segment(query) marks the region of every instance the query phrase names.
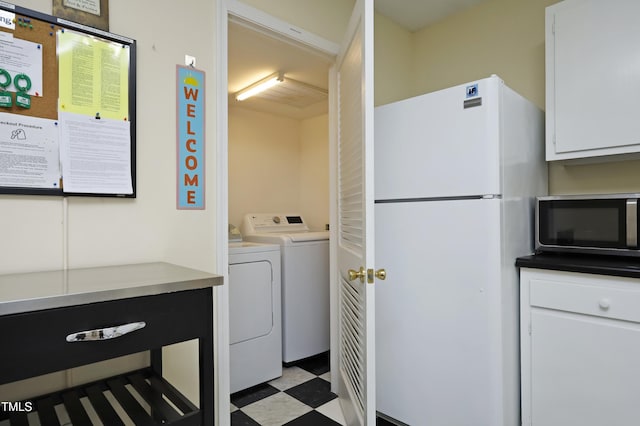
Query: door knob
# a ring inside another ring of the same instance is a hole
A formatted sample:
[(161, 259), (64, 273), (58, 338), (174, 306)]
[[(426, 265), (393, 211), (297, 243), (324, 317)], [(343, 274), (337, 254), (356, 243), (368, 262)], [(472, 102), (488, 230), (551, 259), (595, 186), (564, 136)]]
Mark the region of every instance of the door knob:
[(363, 266), (361, 266), (358, 272), (357, 270), (349, 269), (348, 272), (349, 281), (352, 281), (358, 278), (359, 278), (361, 283), (365, 283), (364, 282), (366, 276), (366, 272)]
[(386, 272), (384, 269), (380, 269), (376, 271), (373, 270), (375, 269), (368, 269), (367, 272), (367, 282), (370, 284), (374, 284), (375, 278), (377, 278), (381, 280), (385, 280), (386, 278)]

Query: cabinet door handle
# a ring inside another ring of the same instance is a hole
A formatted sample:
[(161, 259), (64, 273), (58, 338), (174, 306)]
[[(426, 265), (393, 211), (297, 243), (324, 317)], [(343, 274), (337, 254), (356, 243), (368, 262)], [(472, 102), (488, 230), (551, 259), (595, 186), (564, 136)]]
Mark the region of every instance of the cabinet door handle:
[(143, 328), (146, 326), (146, 322), (135, 322), (117, 326), (91, 330), (83, 331), (72, 333), (66, 336), (66, 341), (69, 342), (94, 341), (99, 341), (113, 339)]

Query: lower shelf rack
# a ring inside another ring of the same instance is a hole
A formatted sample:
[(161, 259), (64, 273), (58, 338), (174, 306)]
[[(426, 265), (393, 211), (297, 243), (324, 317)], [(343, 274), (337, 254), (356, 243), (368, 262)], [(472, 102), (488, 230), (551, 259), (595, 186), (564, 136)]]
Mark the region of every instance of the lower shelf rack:
[(25, 410), (12, 412), (0, 411), (0, 425), (15, 426), (26, 426), (38, 424), (42, 426), (63, 426), (72, 424), (76, 426), (95, 425), (117, 426), (134, 425), (138, 426), (169, 425), (191, 425), (196, 426), (202, 424), (201, 411), (168, 382), (153, 372), (149, 367), (62, 391), (24, 401), (21, 407), (32, 407), (31, 413)]

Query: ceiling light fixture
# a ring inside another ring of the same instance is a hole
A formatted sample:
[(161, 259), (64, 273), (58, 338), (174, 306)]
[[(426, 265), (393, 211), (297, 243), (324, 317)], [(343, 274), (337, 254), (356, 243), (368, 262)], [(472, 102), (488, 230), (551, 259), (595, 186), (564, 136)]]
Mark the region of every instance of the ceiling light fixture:
[(243, 89), (236, 94), (235, 97), (237, 101), (242, 101), (248, 98), (264, 91), (282, 82), (284, 78), (282, 73), (277, 72)]

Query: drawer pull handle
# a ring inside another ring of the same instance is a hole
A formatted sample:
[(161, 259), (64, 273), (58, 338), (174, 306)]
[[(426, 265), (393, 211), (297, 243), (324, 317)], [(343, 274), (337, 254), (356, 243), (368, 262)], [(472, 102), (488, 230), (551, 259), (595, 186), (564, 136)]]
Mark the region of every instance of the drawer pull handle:
[(599, 301), (599, 305), (602, 310), (608, 310), (610, 306), (611, 303), (609, 299), (605, 298)]
[(99, 341), (113, 339), (143, 328), (147, 325), (145, 322), (136, 322), (118, 326), (78, 332), (73, 333), (66, 336), (66, 341), (69, 342), (94, 341)]

